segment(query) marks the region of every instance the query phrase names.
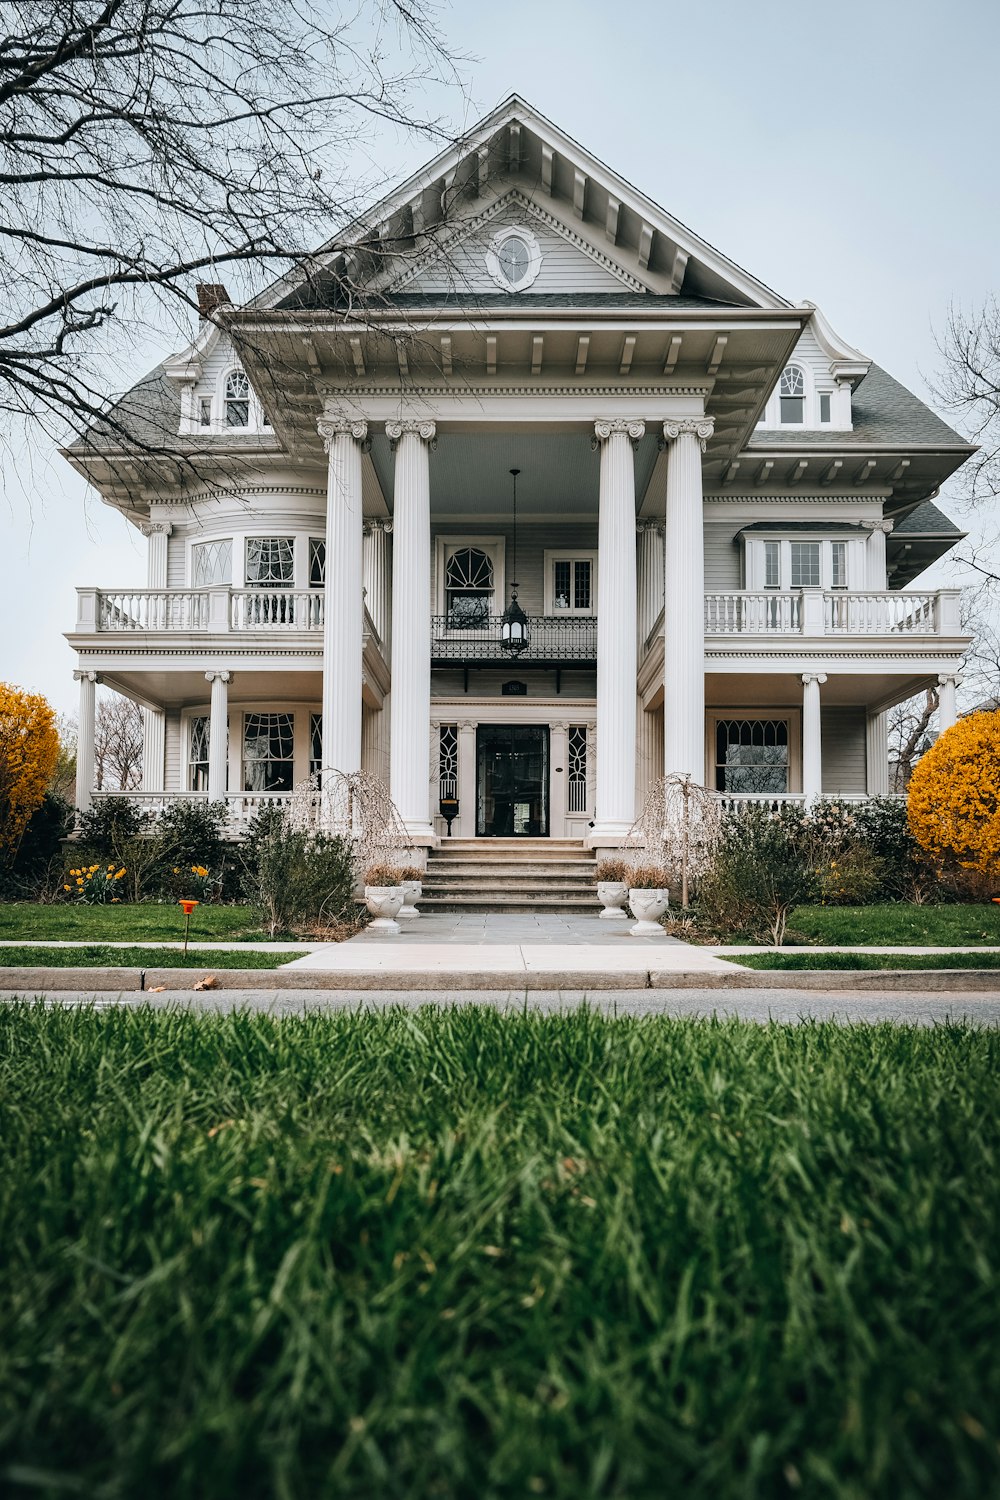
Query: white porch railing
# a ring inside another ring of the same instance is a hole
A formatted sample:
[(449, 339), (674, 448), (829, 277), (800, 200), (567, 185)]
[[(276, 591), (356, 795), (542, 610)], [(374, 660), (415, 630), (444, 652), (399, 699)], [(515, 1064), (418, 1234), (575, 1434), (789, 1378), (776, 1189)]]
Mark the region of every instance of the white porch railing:
[(96, 628), (103, 632), (201, 631), (208, 629), (209, 613), (209, 593), (204, 590), (134, 590), (130, 591), (92, 591), (96, 596)]
[(322, 631), (324, 620), (324, 594), (322, 590), (297, 591), (293, 590), (246, 589), (230, 591), (230, 626), (232, 630), (254, 632), (263, 630)]
[[(803, 804), (806, 800), (806, 796), (803, 792), (767, 793), (738, 793), (725, 791), (717, 794), (719, 802), (726, 811), (733, 811), (741, 807), (753, 805), (762, 806), (775, 810), (785, 804)], [(866, 792), (858, 793), (830, 792), (823, 794), (820, 800), (841, 803), (862, 803), (869, 800), (870, 794)], [(889, 793), (888, 796), (901, 799), (905, 798), (905, 793)]]
[[(224, 798), (227, 810), (226, 831), (234, 836), (242, 833), (260, 810), (269, 805), (288, 806), (294, 796), (302, 795), (290, 792), (230, 792)], [(143, 810), (157, 817), (171, 804), (184, 801), (207, 801), (207, 791), (191, 791), (154, 792), (103, 790), (92, 793), (94, 803), (107, 799), (123, 797)]]
[[(818, 589), (789, 592), (782, 591), (707, 593), (703, 605), (706, 635), (801, 635), (809, 637), (847, 635), (898, 636), (950, 636), (960, 634), (960, 590), (942, 590), (928, 593), (823, 591)], [(659, 620), (652, 635), (658, 634), (662, 624)]]
[[(78, 589), (77, 631), (84, 633), (187, 633), (228, 634), (315, 633), (323, 631), (325, 598), (323, 589), (300, 590), (267, 588), (239, 589), (223, 587), (204, 589), (146, 589), (120, 590)], [(363, 606), (365, 633), (380, 647), (383, 643), (367, 608)]]

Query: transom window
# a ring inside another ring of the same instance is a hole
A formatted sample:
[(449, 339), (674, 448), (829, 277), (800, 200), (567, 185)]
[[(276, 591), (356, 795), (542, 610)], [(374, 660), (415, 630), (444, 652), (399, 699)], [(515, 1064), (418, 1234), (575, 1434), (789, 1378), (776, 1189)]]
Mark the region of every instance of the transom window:
[(715, 770), (717, 790), (735, 793), (783, 793), (789, 790), (789, 728), (787, 720), (735, 719), (717, 721), (715, 733)]
[(226, 377), (224, 403), (226, 428), (245, 428), (249, 427), (250, 407), (250, 387), (248, 378), (243, 370), (234, 370)]
[(448, 556), (445, 582), (447, 621), (449, 628), (487, 628), (492, 610), (494, 597), (494, 572), (492, 560), (484, 550), (470, 546), (457, 549)]
[(294, 581), (294, 539), (290, 537), (246, 538), (246, 587), (292, 588)]
[(789, 365), (782, 373), (779, 391), (779, 416), (782, 424), (803, 424), (805, 415), (805, 379), (802, 369), (795, 365)]
[(294, 723), (292, 714), (276, 713), (247, 713), (244, 722), (244, 789), (249, 792), (292, 791), (294, 772)]
[(192, 569), (192, 586), (196, 588), (229, 585), (232, 577), (232, 538), (226, 538), (210, 542), (194, 544), (191, 549)]
[(210, 721), (208, 716), (197, 716), (190, 719), (188, 778), (188, 789), (192, 791), (208, 791), (209, 764)]

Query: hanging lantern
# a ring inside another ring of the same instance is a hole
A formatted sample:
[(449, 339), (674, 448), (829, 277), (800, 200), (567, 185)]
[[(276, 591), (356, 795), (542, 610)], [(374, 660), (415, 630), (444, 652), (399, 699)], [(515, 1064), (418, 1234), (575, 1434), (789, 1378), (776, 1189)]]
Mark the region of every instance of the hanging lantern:
[(520, 470), (513, 467), (510, 471), (513, 487), (513, 531), (511, 599), (501, 619), (500, 630), (500, 649), (511, 656), (517, 656), (529, 646), (529, 625), (527, 617), (518, 602), (516, 573), (517, 551), (517, 480)]

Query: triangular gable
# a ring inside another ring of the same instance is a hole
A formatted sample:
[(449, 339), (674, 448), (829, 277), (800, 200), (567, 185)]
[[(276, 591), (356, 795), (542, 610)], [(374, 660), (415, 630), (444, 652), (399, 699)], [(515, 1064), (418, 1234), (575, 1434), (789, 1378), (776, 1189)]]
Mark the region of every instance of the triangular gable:
[(618, 293), (628, 291), (643, 293), (651, 288), (627, 270), (583, 233), (575, 232), (515, 189), (457, 226), (383, 288), (388, 293), (492, 294), (512, 289), (496, 281), (489, 271), (487, 257), (496, 235), (506, 228), (525, 228), (531, 236), (540, 256), (539, 269), (522, 295), (561, 293)]

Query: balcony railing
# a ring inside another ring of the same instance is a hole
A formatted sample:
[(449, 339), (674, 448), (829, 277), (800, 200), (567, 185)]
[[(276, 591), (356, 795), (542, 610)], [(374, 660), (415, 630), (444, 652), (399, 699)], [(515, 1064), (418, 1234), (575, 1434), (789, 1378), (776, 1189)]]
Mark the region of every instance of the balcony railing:
[[(595, 617), (540, 616), (529, 618), (529, 645), (516, 659), (519, 664), (564, 663), (570, 662), (591, 663), (596, 662), (597, 622)], [(489, 616), (480, 627), (473, 628), (450, 625), (448, 617), (438, 615), (431, 618), (431, 660), (439, 664), (456, 664), (513, 661), (512, 657), (502, 650), (500, 637), (502, 616)]]
[[(123, 634), (179, 633), (202, 634), (289, 634), (322, 632), (324, 624), (324, 591), (320, 589), (300, 590), (265, 588), (237, 589), (227, 587), (206, 589), (151, 589), (117, 590), (78, 589), (77, 631)], [(364, 614), (365, 631), (381, 646), (381, 639), (366, 608)]]
[(943, 590), (932, 593), (823, 591), (818, 589), (795, 592), (741, 592), (705, 594), (705, 630), (707, 635), (845, 635), (912, 636), (956, 635), (960, 633), (959, 590)]

